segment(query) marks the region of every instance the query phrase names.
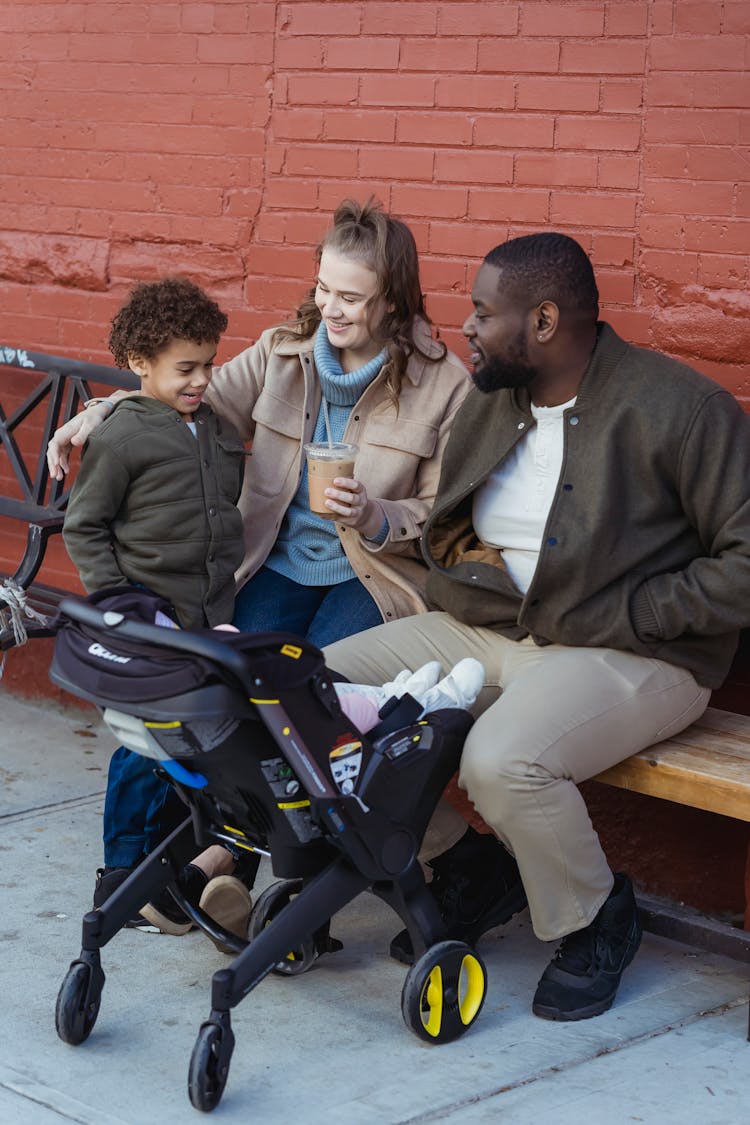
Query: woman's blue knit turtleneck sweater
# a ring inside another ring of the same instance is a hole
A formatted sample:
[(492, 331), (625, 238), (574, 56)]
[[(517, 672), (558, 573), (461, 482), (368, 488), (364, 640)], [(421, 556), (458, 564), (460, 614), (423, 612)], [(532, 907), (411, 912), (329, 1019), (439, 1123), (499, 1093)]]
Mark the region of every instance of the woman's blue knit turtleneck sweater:
[[(305, 463), (299, 487), (288, 508), (273, 549), (264, 565), (302, 585), (313, 586), (335, 585), (354, 577), (354, 572), (343, 551), (334, 522), (324, 519), (310, 511), (307, 468)], [(325, 326), (322, 322), (315, 333), (314, 360), (324, 399), (328, 402), (331, 440), (342, 441), (351, 410), (367, 387), (379, 373), (388, 356), (385, 349), (357, 371), (344, 372), (340, 364), (338, 351), (330, 344)], [(312, 440), (324, 443), (328, 439), (322, 402)]]

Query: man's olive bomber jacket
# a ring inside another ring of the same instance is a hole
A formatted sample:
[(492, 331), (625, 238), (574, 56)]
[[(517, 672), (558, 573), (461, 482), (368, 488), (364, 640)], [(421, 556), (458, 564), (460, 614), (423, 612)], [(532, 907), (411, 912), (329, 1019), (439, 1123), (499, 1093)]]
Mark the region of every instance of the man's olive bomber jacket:
[(564, 413), (564, 458), (534, 577), (525, 596), (517, 589), (503, 563), (501, 552), (478, 541), (471, 522), (473, 493), (534, 424), (527, 392), (503, 390), (487, 395), (473, 389), (456, 417), (444, 456), (437, 497), (423, 534), (423, 554), (430, 567), (426, 594), (431, 607), (447, 611), (463, 622), (488, 627), (516, 640), (530, 635), (537, 643), (611, 647), (661, 659), (690, 670), (702, 686), (718, 687), (727, 674), (741, 628), (750, 625), (750, 418), (727, 390), (688, 367), (657, 352), (627, 344), (606, 324), (600, 324), (598, 341), (574, 405)]

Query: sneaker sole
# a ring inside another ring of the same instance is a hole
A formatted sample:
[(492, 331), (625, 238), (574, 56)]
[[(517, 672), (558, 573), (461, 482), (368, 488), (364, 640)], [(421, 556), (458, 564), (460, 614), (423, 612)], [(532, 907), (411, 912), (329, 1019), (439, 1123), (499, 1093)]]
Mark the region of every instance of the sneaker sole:
[[(209, 881), (201, 897), (199, 907), (225, 929), (246, 941), (252, 902), (251, 896), (240, 880), (232, 876), (220, 876)], [(237, 956), (235, 951), (208, 934), (209, 938), (220, 952)]]
[(609, 998), (586, 1007), (570, 1012), (564, 1012), (559, 1009), (544, 1006), (532, 1003), (532, 1013), (542, 1019), (555, 1022), (574, 1022), (598, 1016), (611, 1008), (615, 998), (617, 989)]
[(136, 930), (146, 933), (160, 933), (161, 931), (157, 925), (148, 921), (144, 916), (140, 915), (138, 917), (131, 919), (125, 924), (125, 928)]
[(152, 903), (148, 903), (140, 911), (141, 916), (156, 929), (152, 930), (146, 930), (146, 932), (156, 932), (168, 934), (172, 936), (183, 936), (192, 929), (193, 923), (189, 920), (185, 923), (179, 923), (168, 918), (157, 909)]

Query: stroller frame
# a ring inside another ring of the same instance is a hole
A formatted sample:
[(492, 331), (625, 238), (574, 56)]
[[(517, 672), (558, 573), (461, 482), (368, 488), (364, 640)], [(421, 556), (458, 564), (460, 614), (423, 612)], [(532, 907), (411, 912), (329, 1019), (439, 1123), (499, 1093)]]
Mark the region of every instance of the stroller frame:
[[(236, 747), (210, 778), (212, 757), (221, 759), (222, 749), (197, 754), (171, 772), (165, 756), (166, 773), (191, 812), (100, 907), (83, 917), (81, 950), (61, 984), (55, 1012), (59, 1038), (75, 1046), (88, 1038), (98, 1015), (105, 978), (99, 953), (137, 911), (166, 888), (195, 924), (238, 954), (231, 963), (212, 974), (210, 1015), (200, 1027), (190, 1062), (187, 1091), (194, 1107), (208, 1112), (218, 1104), (225, 1086), (234, 1045), (230, 1011), (273, 970), (292, 975), (309, 967), (318, 955), (341, 947), (327, 932), (331, 917), (367, 889), (391, 906), (407, 927), (416, 954), (402, 990), (402, 1013), (409, 1028), (429, 1043), (447, 1042), (461, 1035), (477, 1018), (486, 994), (486, 970), (476, 952), (463, 942), (447, 941), (446, 929), (417, 859), (419, 843), (438, 798), (457, 765), (462, 743), (471, 721), (464, 711), (442, 711), (415, 722), (420, 706), (406, 696), (368, 737), (358, 734), (364, 766), (354, 786), (336, 784), (318, 738), (305, 739), (278, 692), (269, 694), (267, 680), (254, 669), (252, 656), (227, 643), (230, 634), (170, 630), (71, 598), (61, 602), (61, 619), (112, 650), (123, 644), (198, 657), (228, 682), (231, 697), (246, 707), (249, 699), (258, 730), (299, 784), (300, 805), (309, 805), (309, 825), (316, 838), (295, 840), (280, 812), (266, 834), (253, 798), (243, 810), (225, 787), (226, 762), (234, 763)], [(270, 854), (275, 873), (294, 879), (273, 886), (255, 903), (248, 942), (229, 933), (186, 899), (177, 881), (183, 868), (201, 847), (230, 838), (244, 848)], [(190, 695), (127, 707), (79, 684), (57, 660), (57, 651), (50, 674), (55, 683), (102, 706), (118, 707), (132, 714), (158, 716), (153, 726), (180, 726), (157, 721), (189, 705)], [(307, 652), (319, 657), (320, 671), (311, 678), (312, 700), (322, 716), (324, 747), (343, 729), (351, 739), (352, 724), (343, 714), (321, 655), (307, 645)], [(303, 642), (279, 633), (246, 638), (265, 641), (302, 652)], [(213, 709), (227, 702), (215, 685), (192, 692), (199, 704), (210, 696)], [(419, 797), (404, 791), (404, 764), (423, 779)], [(227, 801), (239, 819), (227, 832)], [(377, 804), (400, 804), (387, 812)], [(288, 960), (301, 945), (304, 955)]]

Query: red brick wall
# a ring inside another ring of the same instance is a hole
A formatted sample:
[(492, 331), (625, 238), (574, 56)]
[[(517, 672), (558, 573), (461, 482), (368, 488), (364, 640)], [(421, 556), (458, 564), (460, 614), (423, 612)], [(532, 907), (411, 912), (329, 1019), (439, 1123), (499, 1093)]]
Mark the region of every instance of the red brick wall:
[(105, 360), (105, 326), (132, 279), (182, 270), (208, 286), (232, 311), (226, 355), (293, 307), (311, 273), (311, 249), (341, 196), (374, 193), (415, 227), (432, 315), (456, 348), (475, 264), (489, 247), (515, 233), (555, 226), (580, 238), (595, 258), (607, 314), (632, 339), (664, 348), (693, 362), (744, 397), (748, 397), (750, 204), (747, 58), (750, 8), (738, 0), (568, 0), (564, 2), (443, 2), (439, 0), (147, 3), (98, 0), (4, 0), (0, 13), (4, 60), (0, 65), (4, 149), (0, 177), (0, 341)]
[[(450, 344), (465, 355), (459, 332), (475, 267), (486, 251), (508, 236), (549, 227), (577, 236), (593, 256), (608, 318), (630, 339), (669, 351), (711, 374), (750, 405), (750, 136), (748, 63), (750, 10), (747, 0), (500, 0), (361, 0), (218, 2), (110, 0), (5, 0), (0, 4), (2, 140), (0, 171), (0, 342), (107, 362), (106, 326), (132, 281), (181, 270), (209, 288), (232, 314), (220, 358), (226, 358), (295, 306), (312, 274), (312, 249), (342, 196), (375, 194), (413, 226), (420, 248), (429, 310)], [(49, 645), (11, 653), (6, 683), (25, 691), (45, 679)], [(731, 868), (732, 890), (695, 890), (695, 863), (681, 865), (697, 904), (741, 903), (741, 874)], [(68, 566), (59, 543), (51, 552), (52, 580), (59, 581)], [(622, 793), (605, 817), (622, 816)]]

